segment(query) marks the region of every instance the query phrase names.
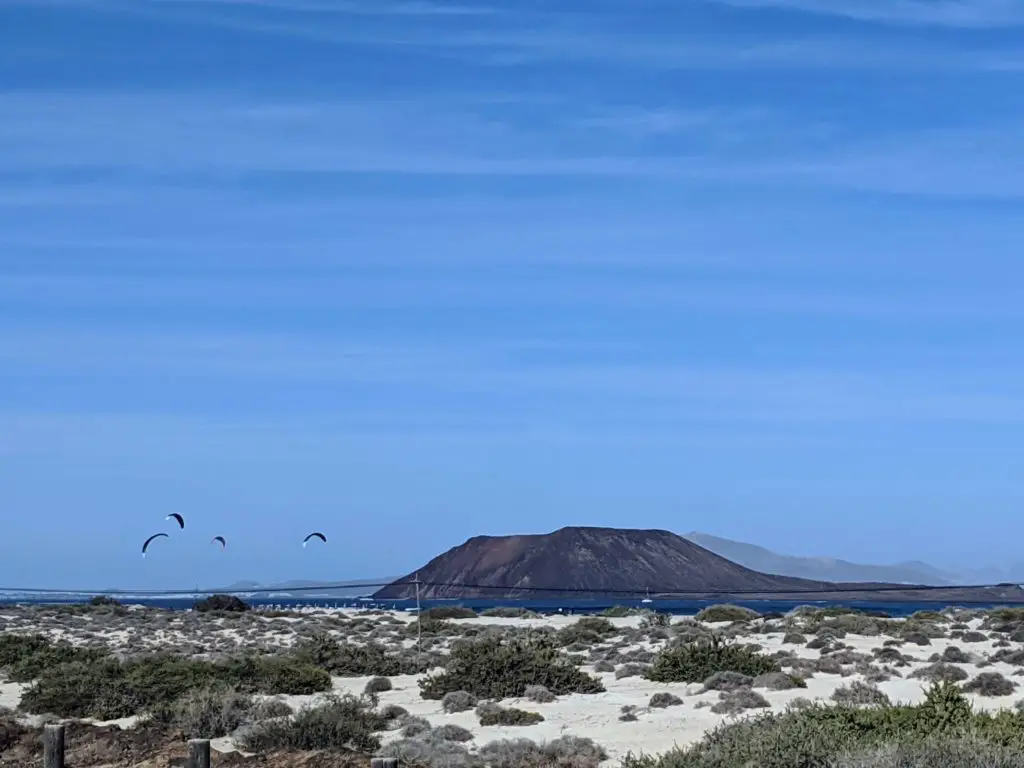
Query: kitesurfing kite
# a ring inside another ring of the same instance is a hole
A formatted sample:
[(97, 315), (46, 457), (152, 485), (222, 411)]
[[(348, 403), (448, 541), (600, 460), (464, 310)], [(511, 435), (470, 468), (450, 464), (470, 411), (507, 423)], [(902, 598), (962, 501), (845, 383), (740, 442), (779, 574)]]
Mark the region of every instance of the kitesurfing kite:
[(172, 513), (167, 516), (167, 520), (174, 519), (178, 524), (181, 530), (185, 528), (185, 522), (183, 516), (177, 513)]
[(219, 542), (222, 548), (222, 550), (226, 548), (226, 541), (224, 537), (217, 535), (211, 540), (211, 544), (215, 542)]
[(142, 556), (145, 557), (149, 544), (155, 539), (161, 537), (168, 537), (168, 534), (164, 533), (158, 533), (153, 535), (146, 539), (142, 547)]
[(326, 544), (327, 540), (324, 534), (320, 532), (313, 532), (308, 535), (303, 541), (303, 547), (306, 547), (310, 539), (315, 538), (319, 538)]

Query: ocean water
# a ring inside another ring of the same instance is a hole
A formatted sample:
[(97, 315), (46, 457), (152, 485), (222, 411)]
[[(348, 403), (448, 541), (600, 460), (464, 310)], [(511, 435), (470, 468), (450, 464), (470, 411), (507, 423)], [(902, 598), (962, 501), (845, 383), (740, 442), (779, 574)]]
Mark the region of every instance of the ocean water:
[[(540, 613), (556, 613), (585, 615), (600, 613), (613, 606), (626, 606), (679, 615), (691, 615), (710, 605), (721, 604), (724, 600), (675, 600), (671, 599), (631, 600), (614, 599), (572, 600), (530, 600), (449, 599), (445, 600), (422, 600), (420, 605), (423, 610), (437, 606), (464, 606), (479, 611), (495, 607), (520, 607)], [(801, 605), (824, 607), (846, 607), (867, 611), (880, 611), (894, 617), (906, 616), (921, 610), (941, 610), (951, 607), (992, 608), (1006, 603), (954, 603), (934, 601), (861, 601), (827, 600), (817, 601), (795, 600), (732, 600), (731, 604), (745, 606), (762, 613), (785, 613)], [(290, 608), (348, 608), (411, 611), (417, 610), (416, 600), (379, 600), (351, 598), (270, 598), (244, 598), (251, 606)], [(125, 605), (141, 605), (176, 610), (191, 609), (196, 597), (118, 597)], [(0, 604), (68, 604), (85, 602), (87, 598), (70, 599), (17, 597), (6, 598), (0, 595)]]

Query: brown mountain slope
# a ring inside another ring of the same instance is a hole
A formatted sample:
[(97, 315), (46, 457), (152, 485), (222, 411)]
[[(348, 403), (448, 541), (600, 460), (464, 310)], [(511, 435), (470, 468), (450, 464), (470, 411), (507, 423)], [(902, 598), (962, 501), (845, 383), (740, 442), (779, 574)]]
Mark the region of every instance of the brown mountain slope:
[[(436, 557), (417, 571), (422, 584), (420, 594), (424, 599), (443, 598), (552, 596), (556, 592), (530, 593), (521, 588), (567, 588), (580, 598), (579, 590), (591, 590), (595, 593), (631, 590), (676, 591), (692, 593), (743, 590), (777, 591), (827, 589), (832, 583), (764, 574), (741, 566), (668, 531), (587, 527), (565, 527), (548, 534), (474, 537)], [(375, 593), (374, 598), (400, 599), (413, 596), (415, 587), (395, 582)], [(477, 585), (493, 588), (485, 589), (447, 585)], [(415, 576), (411, 574), (396, 581), (407, 582)]]

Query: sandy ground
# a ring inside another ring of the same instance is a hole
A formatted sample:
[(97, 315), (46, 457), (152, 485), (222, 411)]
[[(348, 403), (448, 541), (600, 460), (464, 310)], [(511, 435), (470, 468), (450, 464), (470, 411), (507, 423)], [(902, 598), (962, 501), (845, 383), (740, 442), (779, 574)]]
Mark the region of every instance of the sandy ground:
[[(549, 704), (513, 699), (500, 704), (541, 713), (545, 721), (530, 726), (482, 727), (473, 711), (445, 714), (439, 701), (421, 699), (418, 681), (423, 675), (392, 676), (393, 689), (380, 694), (381, 705), (396, 704), (436, 726), (452, 722), (471, 731), (475, 737), (467, 746), (479, 746), (496, 739), (524, 737), (540, 742), (568, 734), (591, 737), (610, 753), (606, 765), (614, 765), (628, 752), (658, 753), (694, 742), (707, 731), (733, 716), (712, 713), (710, 706), (720, 700), (718, 691), (704, 692), (701, 683), (658, 684), (637, 676), (616, 678), (615, 672), (597, 672), (592, 661), (581, 668), (603, 680), (606, 693), (562, 696)], [(78, 644), (104, 645), (116, 650), (189, 649), (198, 654), (252, 647), (289, 647), (302, 638), (309, 627), (341, 636), (351, 636), (352, 620), (362, 617), (363, 633), (382, 624), (396, 632), (416, 617), (407, 611), (369, 616), (351, 610), (311, 611), (297, 616), (248, 619), (244, 626), (233, 626), (230, 620), (196, 618), (195, 614), (172, 617), (160, 629), (132, 627), (132, 616), (122, 617), (125, 626), (106, 628), (102, 619), (77, 617), (72, 623), (53, 618), (32, 625), (30, 613), (18, 611), (0, 614), (0, 628), (9, 631), (34, 631)], [(984, 639), (934, 638), (924, 647), (909, 642), (896, 647), (902, 657), (896, 665), (873, 657), (892, 637), (848, 634), (840, 640), (846, 653), (866, 654), (875, 669), (886, 667), (899, 676), (876, 684), (894, 702), (916, 703), (922, 700), (926, 681), (911, 677), (912, 673), (931, 664), (929, 658), (953, 646), (967, 653), (971, 660), (951, 665), (962, 668), (970, 680), (983, 672), (999, 672), (1015, 683), (1024, 682), (1024, 666), (989, 660), (999, 649), (1024, 650), (1024, 642), (1010, 642), (1005, 634), (983, 631)], [(796, 698), (828, 701), (837, 688), (865, 677), (848, 663), (841, 674), (816, 672), (806, 681), (807, 687), (788, 690), (755, 689), (779, 712)], [(655, 651), (669, 641), (663, 637), (640, 636), (641, 616), (610, 619), (614, 625), (635, 640), (623, 645), (622, 636), (614, 636), (597, 646), (598, 650), (618, 645), (620, 653)], [(815, 664), (821, 657), (819, 650), (783, 641), (785, 632), (780, 620), (778, 630), (740, 635), (740, 642), (756, 642), (767, 655), (783, 650)], [(581, 617), (557, 615), (527, 619), (482, 617), (454, 620), (457, 625), (564, 628)], [(1013, 707), (1024, 693), (1020, 688), (1009, 696), (967, 695), (977, 709), (990, 710)], [(335, 692), (361, 694), (370, 677), (336, 678), (332, 679)], [(0, 682), (0, 707), (17, 708), (23, 685)], [(661, 709), (648, 707), (652, 694), (669, 692), (682, 699), (682, 704)], [(296, 708), (317, 702), (323, 695), (283, 697)], [(962, 621), (960, 632), (982, 630), (982, 618)], [(215, 739), (214, 748), (224, 753), (236, 749), (230, 738)], [(628, 723), (619, 719), (624, 706), (634, 706), (637, 719)], [(688, 620), (677, 616), (663, 632), (667, 636)], [(393, 636), (392, 645), (413, 646), (415, 638)], [(401, 737), (396, 730), (382, 734), (385, 743)], [(449, 643), (432, 639), (431, 644), (442, 652)], [(740, 718), (766, 710), (746, 710)], [(116, 722), (130, 728), (133, 719)], [(707, 626), (725, 629), (729, 623)], [(948, 630), (953, 621), (941, 625)]]

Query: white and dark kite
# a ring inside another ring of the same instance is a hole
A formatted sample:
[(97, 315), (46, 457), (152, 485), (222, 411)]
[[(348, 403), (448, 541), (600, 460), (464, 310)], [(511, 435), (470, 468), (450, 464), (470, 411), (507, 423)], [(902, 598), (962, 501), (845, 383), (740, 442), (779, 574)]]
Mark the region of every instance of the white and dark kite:
[(309, 541), (314, 538), (318, 538), (326, 544), (327, 540), (324, 534), (320, 532), (314, 532), (306, 536), (302, 543), (303, 547), (306, 547)]
[(158, 533), (153, 535), (146, 539), (142, 546), (142, 556), (145, 557), (149, 546), (152, 541), (157, 538), (164, 537), (168, 537), (168, 534), (164, 533)]

